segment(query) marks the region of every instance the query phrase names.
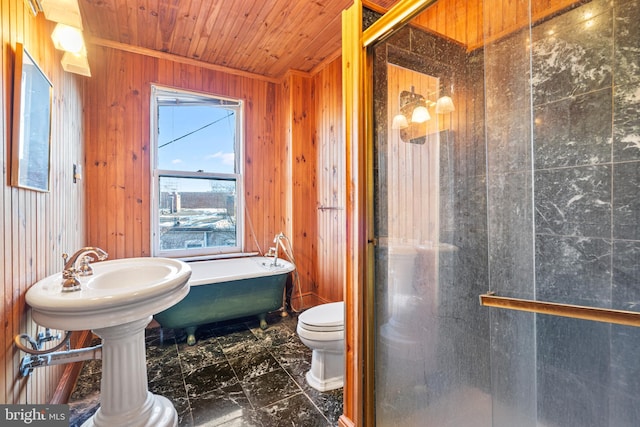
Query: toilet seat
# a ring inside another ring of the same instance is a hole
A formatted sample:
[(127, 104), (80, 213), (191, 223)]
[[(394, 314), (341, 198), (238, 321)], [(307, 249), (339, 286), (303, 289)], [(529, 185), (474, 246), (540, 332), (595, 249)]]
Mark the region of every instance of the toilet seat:
[[(315, 345), (318, 346), (329, 347), (327, 346), (336, 347), (340, 347), (344, 346), (344, 330), (332, 331), (315, 331), (306, 329), (298, 325), (297, 332), (300, 338), (308, 341), (312, 341), (316, 343)], [(333, 344), (328, 344), (331, 342), (336, 342)]]
[(324, 304), (310, 308), (299, 315), (298, 320), (298, 327), (307, 330), (305, 331), (322, 332), (336, 332), (344, 330), (344, 301), (339, 302)]

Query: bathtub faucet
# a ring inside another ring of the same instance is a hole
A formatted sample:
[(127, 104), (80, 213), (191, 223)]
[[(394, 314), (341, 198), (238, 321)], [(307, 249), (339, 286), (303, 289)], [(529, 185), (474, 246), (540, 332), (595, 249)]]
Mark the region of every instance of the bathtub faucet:
[(286, 236), (281, 232), (274, 237), (273, 243), (275, 244), (274, 260), (272, 266), (277, 266), (278, 256), (279, 246), (282, 245), (281, 239), (286, 239)]
[[(88, 276), (93, 274), (93, 270), (89, 264), (92, 255), (97, 261), (102, 261), (108, 258), (108, 254), (103, 250), (97, 247), (84, 247), (76, 252), (70, 257), (65, 253), (61, 254), (65, 262), (62, 274), (62, 292), (69, 292), (81, 290), (80, 283), (77, 276)], [(76, 266), (78, 262), (80, 262), (80, 267)]]

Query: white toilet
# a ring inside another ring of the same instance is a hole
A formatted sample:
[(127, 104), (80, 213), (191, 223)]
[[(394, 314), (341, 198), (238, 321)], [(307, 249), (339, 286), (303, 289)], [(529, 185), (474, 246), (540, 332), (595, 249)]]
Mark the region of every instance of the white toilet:
[(336, 302), (315, 306), (305, 311), (298, 316), (297, 332), (302, 342), (312, 350), (312, 359), (311, 368), (306, 375), (307, 383), (313, 388), (322, 392), (339, 388), (343, 386), (345, 365), (344, 348), (344, 302)]

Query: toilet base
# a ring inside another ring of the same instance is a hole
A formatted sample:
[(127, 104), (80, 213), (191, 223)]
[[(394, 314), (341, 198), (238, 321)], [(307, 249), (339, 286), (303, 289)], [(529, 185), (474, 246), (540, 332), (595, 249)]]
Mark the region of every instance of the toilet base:
[(329, 380), (319, 380), (313, 376), (312, 371), (308, 371), (305, 377), (309, 386), (321, 392), (324, 392), (342, 388), (344, 384), (344, 379), (342, 375), (338, 378), (333, 378)]
[(344, 381), (344, 352), (337, 352), (313, 350), (312, 355), (312, 360), (311, 369), (306, 373), (305, 377), (309, 386), (321, 392), (329, 391), (343, 387)]

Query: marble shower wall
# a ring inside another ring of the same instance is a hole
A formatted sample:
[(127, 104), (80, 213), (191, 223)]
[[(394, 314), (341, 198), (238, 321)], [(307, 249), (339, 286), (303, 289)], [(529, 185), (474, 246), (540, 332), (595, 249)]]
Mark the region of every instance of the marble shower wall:
[[(594, 0), (523, 32), (485, 47), (487, 124), (489, 219), (489, 251), (491, 288), (501, 294), (557, 302), (640, 311), (640, 88), (640, 2), (636, 0)], [(545, 425), (569, 427), (636, 426), (640, 417), (640, 330), (636, 328), (542, 316), (497, 314), (493, 327), (495, 357), (507, 359), (510, 375), (537, 385), (530, 391), (506, 386), (493, 397), (519, 395), (536, 406), (521, 409)], [(499, 336), (503, 316), (516, 317), (516, 323)], [(514, 361), (508, 356), (519, 349), (524, 358)]]
[[(487, 288), (503, 296), (534, 298), (533, 203), (531, 137), (531, 87), (528, 81), (530, 65), (527, 30), (484, 47), (484, 65), (487, 172), (488, 263), (489, 277)], [(534, 314), (492, 309), (490, 326), (491, 334), (491, 393), (494, 401), (493, 427), (533, 427), (537, 425), (536, 368), (536, 344)]]

